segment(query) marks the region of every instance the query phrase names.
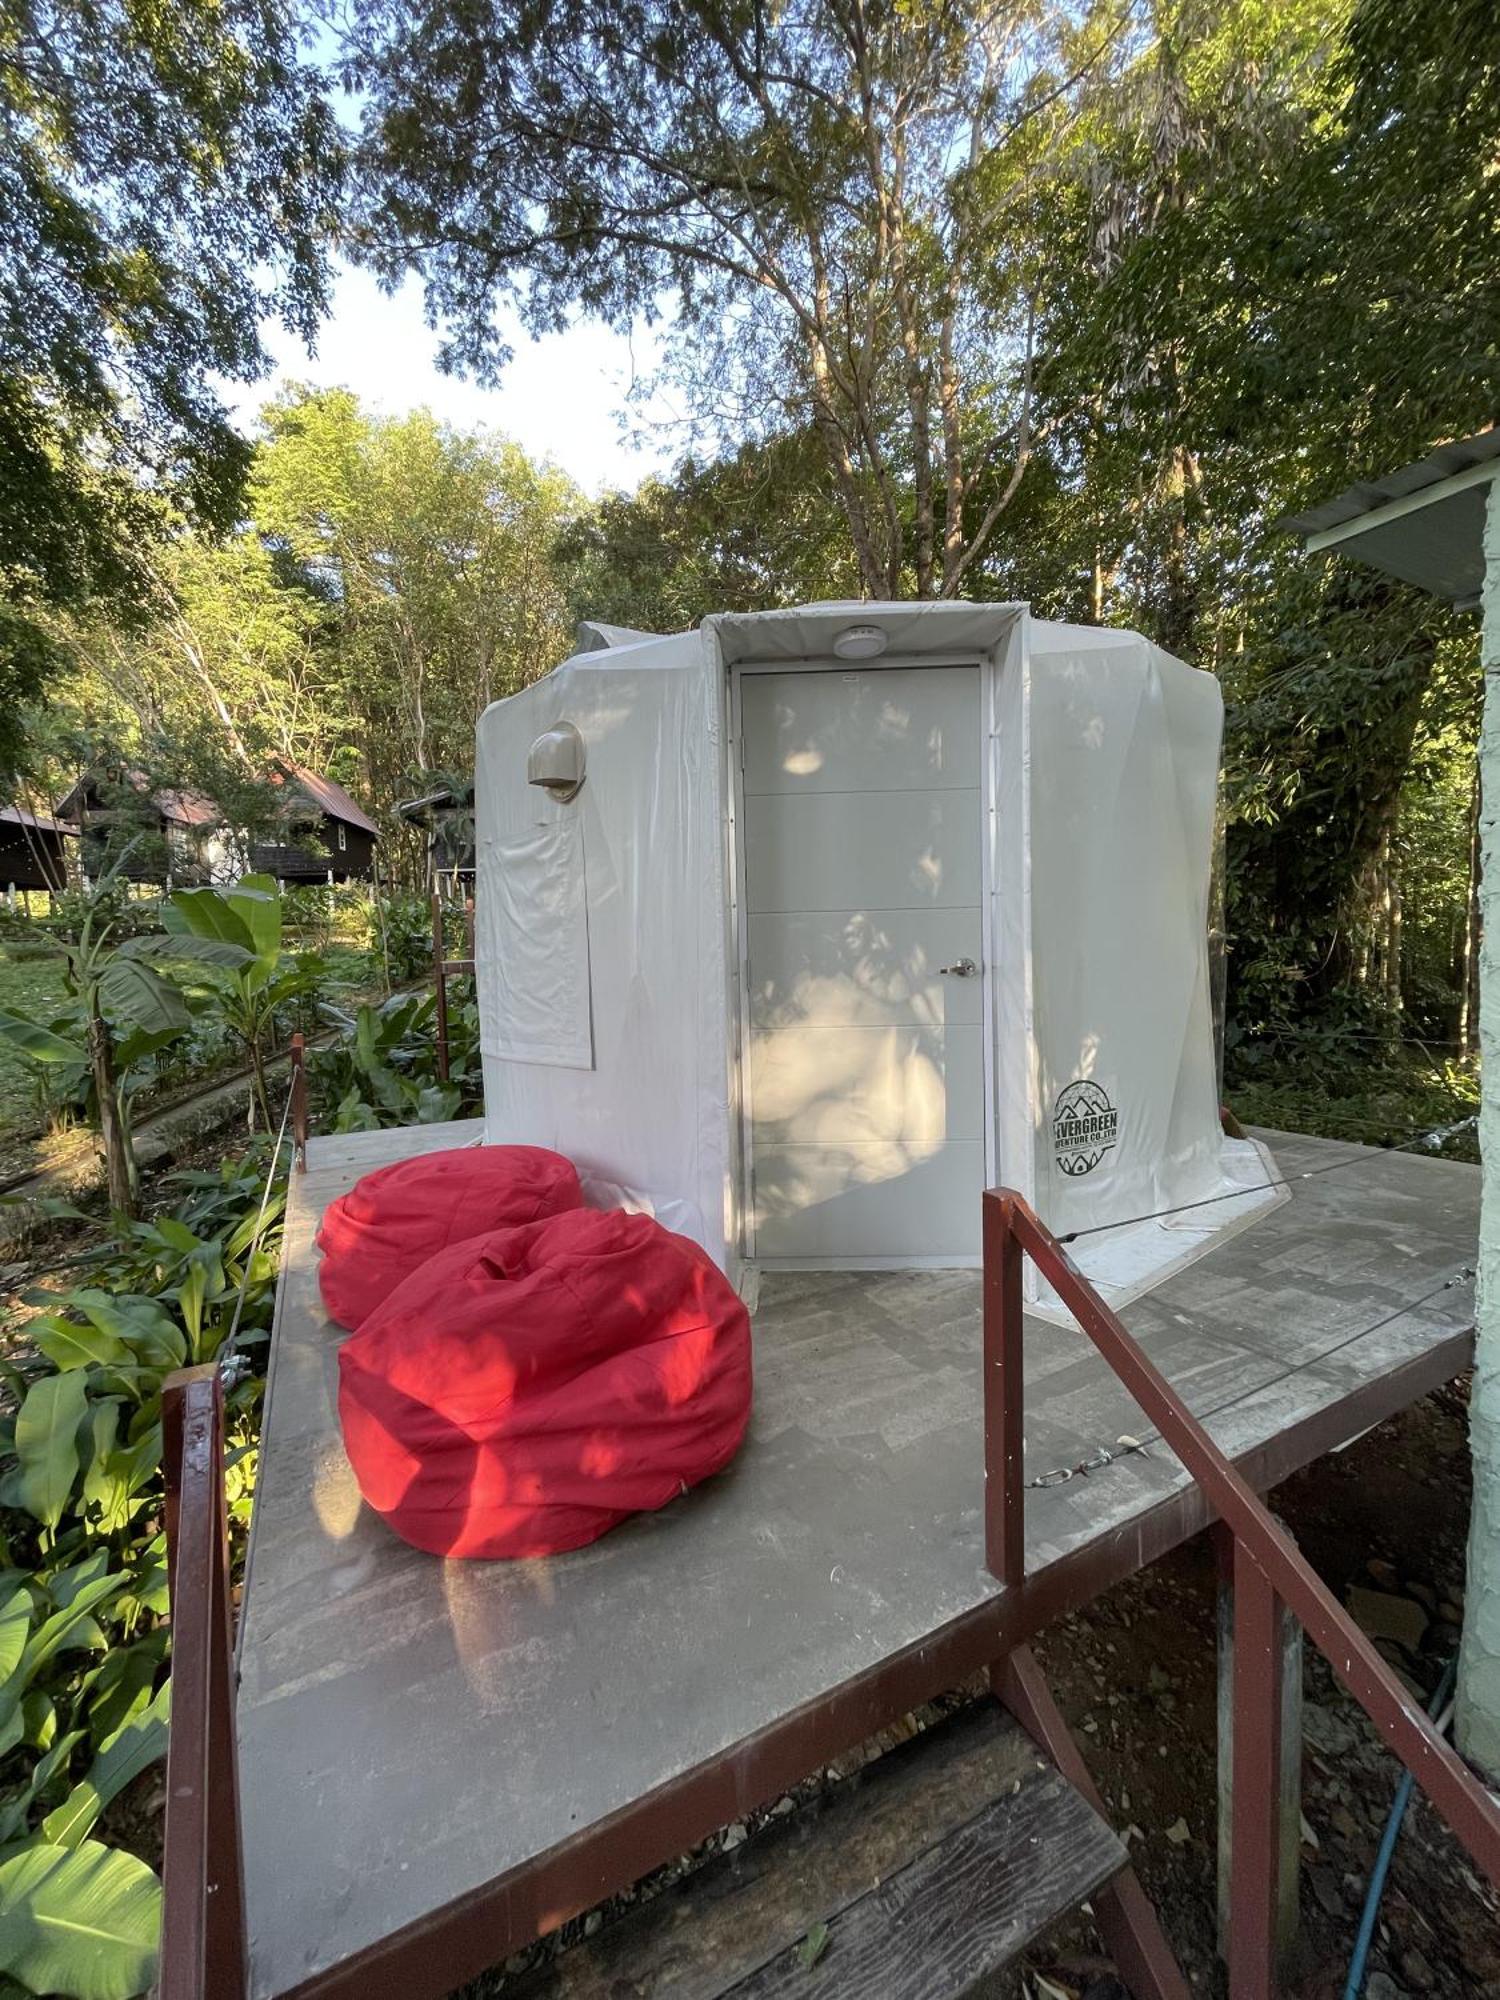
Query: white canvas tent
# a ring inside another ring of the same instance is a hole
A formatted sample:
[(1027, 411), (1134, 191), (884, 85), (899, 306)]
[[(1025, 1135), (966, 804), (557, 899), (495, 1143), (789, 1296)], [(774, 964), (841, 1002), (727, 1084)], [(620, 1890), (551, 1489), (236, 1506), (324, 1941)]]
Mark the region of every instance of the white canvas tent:
[[(1080, 1262), (1122, 1300), (1278, 1200), (1262, 1150), (1220, 1134), (1205, 941), (1222, 708), (1218, 684), (1130, 633), (1042, 623), (1021, 604), (820, 604), (778, 613), (720, 615), (670, 638), (586, 625), (584, 651), (480, 719), (477, 762), (477, 949), (488, 1138), (552, 1145), (575, 1159), (601, 1199), (626, 1199), (701, 1242), (727, 1268), (881, 1268), (977, 1263), (983, 1186), (1016, 1186), (1058, 1232), (1154, 1217), (1080, 1242)], [(1260, 1191), (1157, 1218), (1156, 1214), (1242, 1188)]]

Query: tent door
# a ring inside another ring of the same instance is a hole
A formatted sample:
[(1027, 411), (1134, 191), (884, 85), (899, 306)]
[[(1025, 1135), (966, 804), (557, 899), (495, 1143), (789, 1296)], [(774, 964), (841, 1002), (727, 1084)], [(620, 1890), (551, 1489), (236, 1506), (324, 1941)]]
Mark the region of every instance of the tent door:
[(965, 1262), (977, 1259), (985, 1150), (980, 668), (968, 666), (741, 673), (740, 686), (751, 1253), (761, 1262), (823, 1265)]

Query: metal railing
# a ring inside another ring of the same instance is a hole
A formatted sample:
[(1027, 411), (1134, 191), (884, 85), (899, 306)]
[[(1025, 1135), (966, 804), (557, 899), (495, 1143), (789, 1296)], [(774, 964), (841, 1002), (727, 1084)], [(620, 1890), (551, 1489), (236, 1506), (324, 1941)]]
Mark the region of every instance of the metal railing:
[(1028, 1256), (1202, 1491), (1231, 1540), (1234, 1607), (1231, 1854), (1228, 1956), (1231, 2000), (1272, 2000), (1276, 1987), (1281, 1685), (1280, 1606), (1291, 1613), (1489, 1880), (1500, 1888), (1500, 1801), (1465, 1764), (1158, 1370), (1023, 1198), (1003, 1188), (984, 1195), (984, 1314), (985, 1528), (987, 1565), (1004, 1586), (1019, 1589), (1026, 1584), (1022, 1277)]

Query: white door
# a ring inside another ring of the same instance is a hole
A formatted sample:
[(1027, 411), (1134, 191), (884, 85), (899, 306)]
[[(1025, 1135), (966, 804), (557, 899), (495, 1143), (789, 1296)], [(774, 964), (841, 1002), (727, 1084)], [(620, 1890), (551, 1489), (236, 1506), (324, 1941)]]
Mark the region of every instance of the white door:
[(743, 673), (741, 680), (748, 990), (751, 1205), (755, 1257), (835, 1265), (864, 1261), (967, 1260), (978, 1257), (985, 1132), (982, 1045), (980, 669), (973, 667)]

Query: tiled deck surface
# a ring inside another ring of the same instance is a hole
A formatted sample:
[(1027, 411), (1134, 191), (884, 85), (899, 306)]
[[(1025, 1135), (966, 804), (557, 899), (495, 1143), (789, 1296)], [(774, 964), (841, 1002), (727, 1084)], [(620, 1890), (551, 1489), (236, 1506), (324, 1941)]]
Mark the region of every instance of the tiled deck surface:
[[(477, 1137), (463, 1124), (314, 1142), (291, 1206), (243, 1628), (239, 1719), (254, 1994), (284, 1995), (864, 1674), (985, 1612), (998, 1592), (982, 1561), (978, 1273), (795, 1274), (763, 1278), (755, 1320), (757, 1385), (752, 1432), (735, 1466), (707, 1486), (563, 1559), (521, 1564), (444, 1563), (406, 1548), (361, 1503), (340, 1444), (334, 1400), (338, 1338), (318, 1305), (313, 1238), (324, 1205), (376, 1164)], [(1354, 1167), (1301, 1182), (1287, 1204), (1126, 1310), (1125, 1322), (1230, 1455), (1261, 1483), (1344, 1441), (1454, 1373), (1467, 1360), (1479, 1171), (1410, 1155), (1366, 1153)], [(1048, 1603), (1078, 1602), (1201, 1525), (1201, 1508), (1177, 1462), (1160, 1448), (1028, 1496), (1028, 1570), (1056, 1582)], [(1144, 1420), (1080, 1332), (1027, 1323), (1027, 1472), (1034, 1477), (1147, 1431)], [(1286, 1175), (1361, 1151), (1329, 1142), (1266, 1134)]]

